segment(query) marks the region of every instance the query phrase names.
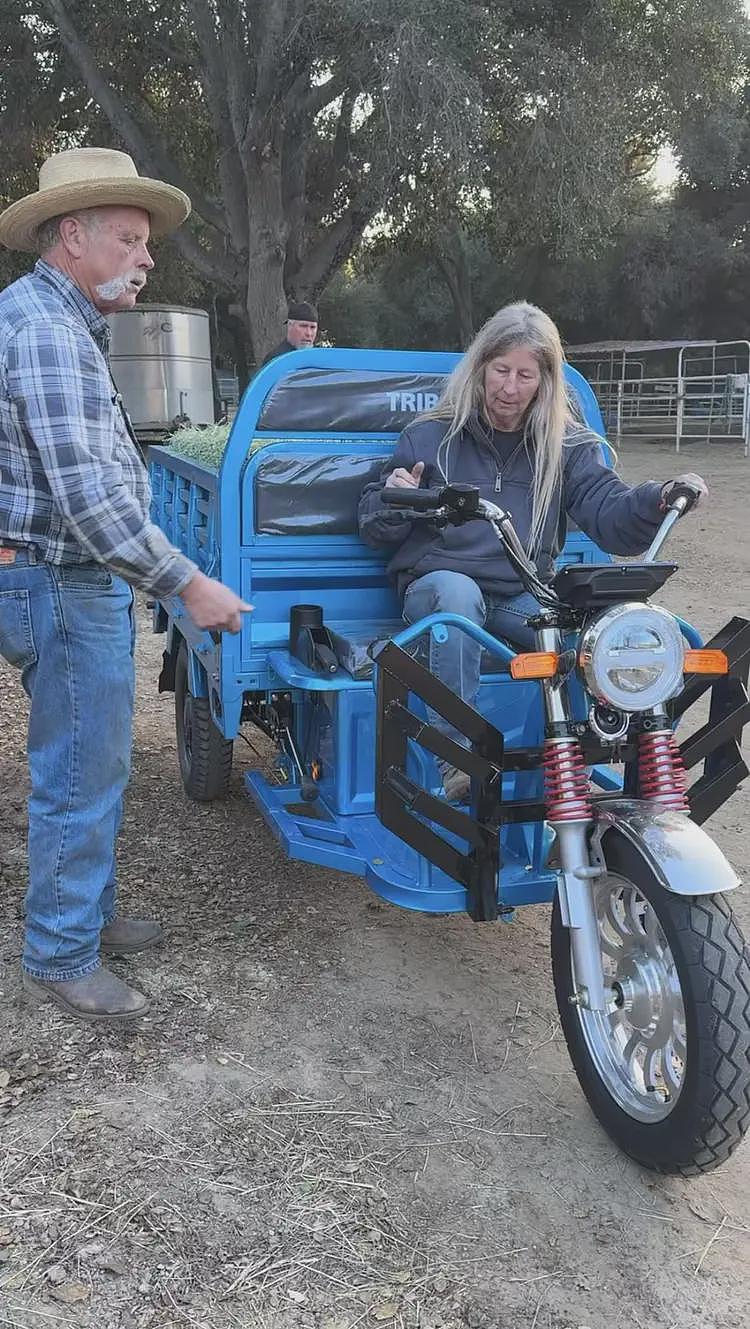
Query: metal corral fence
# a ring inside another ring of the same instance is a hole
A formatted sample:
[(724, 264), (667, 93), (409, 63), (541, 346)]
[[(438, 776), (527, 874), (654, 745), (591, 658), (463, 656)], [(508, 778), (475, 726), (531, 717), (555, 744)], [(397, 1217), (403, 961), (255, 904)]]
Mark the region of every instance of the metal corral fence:
[(674, 440), (676, 450), (691, 440), (741, 442), (744, 456), (750, 455), (750, 341), (730, 342), (610, 342), (568, 348), (568, 358), (588, 379), (597, 394), (609, 435), (618, 443), (629, 438)]

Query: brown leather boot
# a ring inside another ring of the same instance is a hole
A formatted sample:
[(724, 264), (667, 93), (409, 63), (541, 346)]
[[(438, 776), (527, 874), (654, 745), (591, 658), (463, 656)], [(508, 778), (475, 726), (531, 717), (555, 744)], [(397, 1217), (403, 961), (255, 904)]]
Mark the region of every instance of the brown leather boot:
[(103, 954), (120, 955), (128, 955), (149, 949), (162, 942), (164, 934), (161, 926), (153, 921), (118, 918), (102, 929), (100, 940), (100, 949)]
[(47, 998), (53, 1001), (70, 1015), (82, 1021), (116, 1020), (121, 1021), (141, 1018), (149, 1009), (149, 999), (142, 993), (130, 987), (106, 968), (100, 968), (80, 978), (62, 981), (39, 979), (23, 971), (22, 979), (24, 988), (38, 998)]

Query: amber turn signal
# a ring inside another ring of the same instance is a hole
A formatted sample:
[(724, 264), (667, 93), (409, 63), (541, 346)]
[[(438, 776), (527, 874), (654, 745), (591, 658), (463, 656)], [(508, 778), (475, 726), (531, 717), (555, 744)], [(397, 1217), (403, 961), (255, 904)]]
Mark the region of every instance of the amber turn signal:
[(555, 652), (518, 653), (510, 662), (510, 674), (515, 679), (536, 679), (551, 678), (558, 672), (559, 658)]
[(697, 673), (719, 675), (727, 674), (729, 669), (728, 658), (723, 651), (715, 649), (686, 649), (684, 659), (684, 673)]

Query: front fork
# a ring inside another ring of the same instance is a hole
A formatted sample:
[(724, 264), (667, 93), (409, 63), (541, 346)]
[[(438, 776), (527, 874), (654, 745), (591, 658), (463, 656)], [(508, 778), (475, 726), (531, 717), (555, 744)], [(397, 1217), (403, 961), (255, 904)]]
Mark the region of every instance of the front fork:
[[(575, 989), (573, 1000), (591, 1010), (605, 1011), (610, 1004), (603, 977), (599, 932), (591, 882), (605, 870), (603, 863), (593, 862), (589, 839), (593, 816), (590, 788), (579, 740), (573, 732), (564, 681), (554, 678), (543, 683), (546, 724), (544, 755), (545, 800), (547, 805), (547, 820), (556, 832), (560, 861), (558, 888), (563, 921), (570, 933)], [(540, 651), (562, 654), (562, 635), (556, 627), (538, 627), (537, 644)]]

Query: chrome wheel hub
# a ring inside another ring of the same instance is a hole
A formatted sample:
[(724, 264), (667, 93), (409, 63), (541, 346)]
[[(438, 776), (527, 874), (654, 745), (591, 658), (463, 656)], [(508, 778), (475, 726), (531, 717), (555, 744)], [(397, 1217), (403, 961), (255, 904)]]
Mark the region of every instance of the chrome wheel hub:
[(577, 1009), (588, 1050), (610, 1094), (624, 1111), (641, 1121), (653, 1123), (670, 1115), (681, 1091), (686, 1071), (686, 1026), (683, 999), (674, 958), (653, 907), (630, 881), (610, 873), (594, 881), (593, 888), (605, 986), (611, 993), (611, 1004), (607, 1012), (593, 1012), (582, 1006)]

